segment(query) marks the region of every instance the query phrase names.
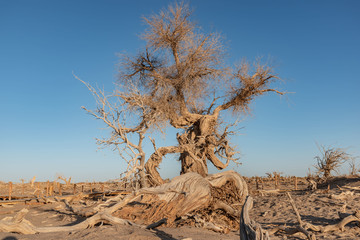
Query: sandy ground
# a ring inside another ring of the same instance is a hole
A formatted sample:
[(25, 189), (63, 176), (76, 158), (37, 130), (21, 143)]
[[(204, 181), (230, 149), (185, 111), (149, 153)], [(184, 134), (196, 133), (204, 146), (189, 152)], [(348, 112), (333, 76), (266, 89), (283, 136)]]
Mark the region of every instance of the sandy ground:
[[(228, 234), (222, 234), (207, 230), (198, 228), (190, 227), (172, 228), (160, 227), (155, 230), (146, 230), (138, 227), (128, 226), (119, 226), (104, 225), (100, 226), (96, 226), (92, 228), (74, 232), (46, 233), (31, 235), (24, 235), (13, 233), (0, 233), (0, 239), (3, 240), (23, 240), (27, 239), (30, 240), (37, 239), (41, 240), (64, 239), (104, 239), (119, 239), (150, 240), (160, 239), (165, 240), (174, 240), (190, 238), (194, 240), (197, 239), (222, 240), (239, 239), (239, 232), (231, 232)], [(29, 212), (26, 216), (26, 219), (32, 222), (36, 226), (65, 226), (84, 220), (73, 215), (68, 215), (54, 211), (56, 204), (48, 204), (44, 205), (33, 205), (29, 206)], [(20, 204), (0, 209), (0, 219), (6, 216), (13, 216), (18, 211), (22, 209), (25, 206)]]
[[(146, 230), (138, 227), (128, 226), (119, 226), (104, 225), (74, 232), (51, 233), (30, 235), (24, 235), (13, 233), (0, 233), (0, 239), (12, 240), (17, 239), (111, 239), (164, 239), (162, 240), (199, 239), (216, 240), (239, 239), (239, 231), (233, 231), (228, 234), (217, 233), (209, 230), (191, 227), (170, 228), (164, 227), (160, 227), (155, 230)], [(360, 178), (344, 178), (335, 180), (329, 184), (330, 190), (326, 184), (318, 190), (314, 191), (305, 190), (305, 185), (298, 184), (300, 190), (294, 191), (290, 191), (298, 209), (302, 219), (315, 225), (325, 225), (337, 223), (339, 221), (338, 212), (343, 211), (350, 214), (360, 207), (360, 191), (355, 190), (353, 195), (346, 200), (346, 206), (344, 209), (344, 200), (331, 199), (330, 194), (339, 194), (345, 191), (344, 187), (348, 186), (353, 187), (360, 187)], [(251, 193), (254, 199), (254, 206), (250, 213), (251, 218), (260, 224), (265, 229), (271, 230), (279, 226), (285, 225), (289, 227), (293, 226), (297, 223), (295, 215), (285, 192), (273, 194), (261, 194), (257, 191), (254, 183), (250, 181)], [(27, 207), (29, 211), (25, 218), (31, 222), (36, 226), (61, 226), (70, 225), (84, 220), (76, 216), (57, 209), (60, 203), (52, 203), (50, 204), (36, 204), (28, 205), (20, 204), (0, 206), (0, 219), (9, 216), (13, 216), (22, 208)], [(330, 233), (316, 233), (316, 239), (360, 239), (360, 227), (355, 223), (349, 223), (343, 232), (338, 231)], [(286, 235), (282, 233), (278, 233), (274, 235), (271, 235), (271, 239), (306, 239), (305, 235), (298, 233), (294, 235)], [(279, 188), (289, 190), (294, 187), (284, 184)], [(264, 189), (273, 189), (270, 182)]]

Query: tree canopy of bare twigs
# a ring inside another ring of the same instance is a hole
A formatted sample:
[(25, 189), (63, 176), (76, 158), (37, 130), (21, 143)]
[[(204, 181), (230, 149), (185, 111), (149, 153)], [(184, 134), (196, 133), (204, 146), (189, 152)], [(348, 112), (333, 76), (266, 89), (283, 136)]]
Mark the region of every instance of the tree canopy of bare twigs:
[[(208, 161), (218, 169), (223, 169), (227, 167), (230, 161), (237, 161), (236, 152), (229, 140), (229, 135), (236, 133), (231, 130), (237, 123), (235, 118), (225, 123), (221, 117), (226, 112), (231, 112), (236, 116), (248, 113), (250, 109), (250, 104), (255, 98), (270, 92), (282, 95), (285, 93), (269, 86), (279, 79), (272, 67), (259, 61), (252, 63), (244, 61), (235, 67), (225, 66), (225, 53), (220, 34), (214, 33), (206, 34), (191, 20), (192, 12), (186, 4), (179, 4), (175, 3), (159, 13), (143, 18), (148, 28), (141, 36), (146, 43), (146, 47), (135, 56), (122, 55), (120, 61), (118, 88), (110, 97), (87, 85), (98, 101), (98, 107), (97, 111), (86, 110), (95, 117), (104, 121), (113, 131), (110, 139), (98, 140), (102, 144), (116, 146), (125, 146), (132, 156), (132, 164), (129, 170), (141, 173), (141, 179), (146, 176), (150, 185), (160, 185), (164, 182), (157, 170), (164, 155), (177, 153), (181, 162), (181, 174), (189, 172), (196, 172), (203, 176), (208, 174)], [(175, 146), (157, 147), (155, 140), (151, 139), (155, 152), (145, 162), (145, 154), (142, 148), (142, 143), (149, 129), (161, 131), (168, 126), (179, 130), (176, 137), (178, 144)], [(111, 97), (117, 99), (118, 104), (114, 106), (107, 100)], [(137, 134), (136, 144), (130, 134)]]
[(315, 166), (317, 170), (319, 175), (326, 179), (331, 176), (331, 175), (333, 171), (337, 172), (340, 166), (344, 163), (348, 161), (350, 161), (355, 158), (354, 157), (348, 153), (347, 154), (346, 149), (330, 147), (322, 146), (318, 146), (319, 150), (321, 154), (320, 155), (315, 157), (315, 158), (317, 162)]

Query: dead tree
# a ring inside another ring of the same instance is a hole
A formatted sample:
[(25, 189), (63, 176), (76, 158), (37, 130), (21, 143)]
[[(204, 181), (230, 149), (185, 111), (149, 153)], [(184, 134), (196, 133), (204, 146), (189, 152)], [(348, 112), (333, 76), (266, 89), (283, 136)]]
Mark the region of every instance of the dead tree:
[[(150, 185), (159, 185), (164, 183), (157, 170), (164, 156), (170, 154), (178, 154), (181, 162), (181, 174), (193, 171), (205, 177), (208, 173), (208, 161), (218, 169), (223, 169), (227, 167), (230, 161), (237, 161), (236, 152), (230, 142), (229, 135), (236, 133), (229, 128), (237, 126), (235, 118), (226, 123), (222, 119), (223, 114), (227, 112), (233, 112), (235, 116), (248, 113), (250, 109), (250, 104), (255, 98), (270, 92), (281, 94), (285, 93), (270, 87), (271, 83), (279, 79), (271, 67), (257, 60), (254, 64), (243, 61), (240, 65), (233, 67), (225, 65), (225, 54), (220, 35), (214, 33), (204, 34), (191, 20), (191, 12), (186, 4), (175, 4), (155, 15), (143, 19), (148, 27), (142, 36), (146, 43), (146, 48), (135, 56), (122, 55), (120, 63), (118, 88), (115, 95), (129, 111), (136, 114), (134, 127), (127, 127), (128, 122), (121, 126), (121, 131), (115, 130), (111, 139), (104, 143), (113, 144), (113, 140), (119, 136), (123, 140), (122, 134), (137, 133), (140, 139), (144, 139), (145, 130), (150, 128), (161, 131), (169, 126), (178, 130), (176, 146), (157, 147), (153, 139), (154, 153), (150, 155), (144, 166)], [(101, 119), (113, 129), (119, 128), (113, 127), (107, 112), (99, 112), (93, 116)], [(145, 160), (140, 152), (142, 166)]]
[(351, 155), (347, 153), (345, 149), (339, 148), (335, 148), (322, 146), (318, 146), (319, 150), (322, 154), (319, 156), (314, 157), (317, 161), (317, 165), (316, 163), (315, 167), (317, 170), (319, 175), (321, 175), (324, 179), (328, 179), (331, 175), (331, 172), (334, 171), (336, 172), (341, 165), (347, 161), (349, 161), (353, 159)]

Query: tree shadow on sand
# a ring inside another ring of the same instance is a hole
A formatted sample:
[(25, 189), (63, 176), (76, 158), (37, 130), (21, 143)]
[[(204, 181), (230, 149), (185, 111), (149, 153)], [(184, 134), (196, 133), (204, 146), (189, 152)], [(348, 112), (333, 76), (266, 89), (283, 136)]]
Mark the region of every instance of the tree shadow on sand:
[(3, 240), (18, 240), (16, 237), (12, 236), (8, 236), (2, 239)]

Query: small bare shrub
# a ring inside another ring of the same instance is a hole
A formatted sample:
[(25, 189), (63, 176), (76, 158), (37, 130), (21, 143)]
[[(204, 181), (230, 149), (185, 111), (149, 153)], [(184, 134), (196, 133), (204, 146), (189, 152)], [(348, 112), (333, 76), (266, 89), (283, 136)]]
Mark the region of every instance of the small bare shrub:
[(356, 162), (356, 157), (352, 157), (350, 161), (348, 162), (349, 164), (349, 168), (350, 166), (349, 172), (350, 176), (357, 176), (360, 171), (360, 167), (359, 166)]
[(320, 155), (315, 157), (316, 161), (317, 159), (317, 164), (313, 166), (317, 169), (317, 171), (318, 175), (324, 179), (328, 179), (333, 171), (338, 172), (339, 167), (344, 163), (354, 158), (351, 155), (347, 153), (345, 149), (339, 148), (335, 148), (322, 146), (318, 146), (319, 149), (321, 153)]
[(63, 180), (64, 181), (66, 185), (70, 185), (71, 183), (71, 177), (67, 178), (61, 175), (62, 174), (57, 174), (57, 180)]

